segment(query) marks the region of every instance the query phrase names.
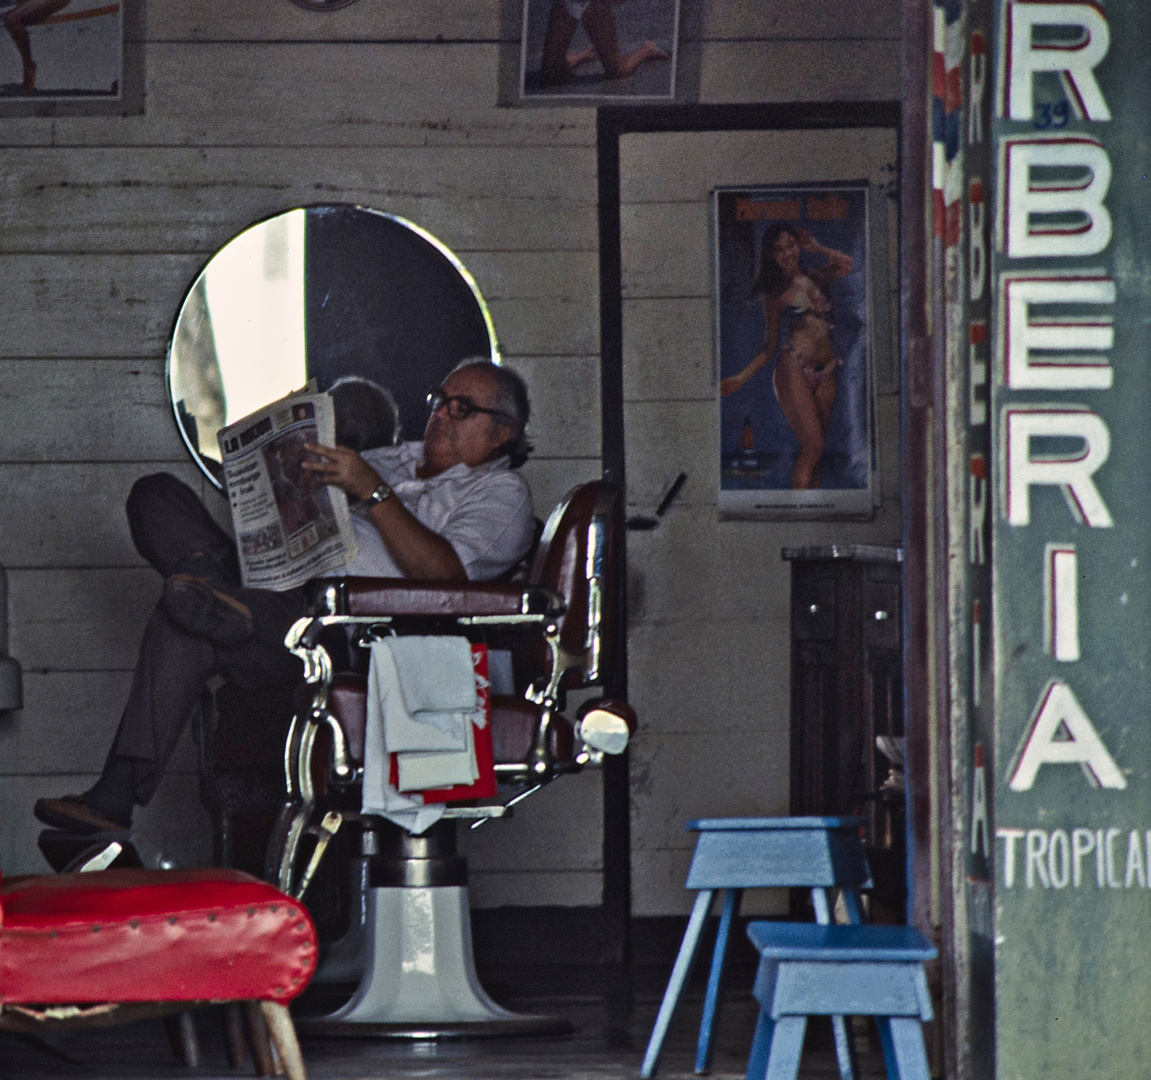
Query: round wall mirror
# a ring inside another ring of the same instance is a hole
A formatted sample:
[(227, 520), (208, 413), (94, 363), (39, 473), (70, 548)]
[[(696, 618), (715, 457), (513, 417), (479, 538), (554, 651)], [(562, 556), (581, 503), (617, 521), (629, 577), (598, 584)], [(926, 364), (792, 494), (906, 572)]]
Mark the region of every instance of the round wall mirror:
[(321, 391), (346, 374), (367, 377), (388, 389), (396, 400), (402, 438), (420, 438), (427, 417), (426, 394), (463, 358), (480, 355), (499, 361), (491, 315), (471, 275), (445, 246), (410, 221), (365, 207), (333, 203), (293, 209), (250, 226), (218, 250), (192, 284), (179, 311), (168, 353), (167, 387), (181, 436), (204, 472), (218, 488), (221, 484), (220, 454), (216, 431), (315, 379)]

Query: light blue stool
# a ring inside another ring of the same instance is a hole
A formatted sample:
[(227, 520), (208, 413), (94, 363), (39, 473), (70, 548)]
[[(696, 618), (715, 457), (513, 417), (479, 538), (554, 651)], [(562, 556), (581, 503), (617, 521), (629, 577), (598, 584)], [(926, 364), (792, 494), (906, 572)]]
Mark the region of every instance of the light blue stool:
[[(690, 821), (686, 828), (700, 832), (685, 887), (699, 891), (650, 1039), (639, 1075), (646, 1080), (654, 1074), (662, 1046), (696, 956), (702, 933), (716, 892), (723, 891), (723, 903), (701, 1021), (695, 1071), (701, 1075), (709, 1070), (717, 1009), (730, 930), (745, 888), (810, 887), (817, 921), (824, 924), (832, 921), (827, 889), (841, 889), (850, 923), (860, 923), (858, 890), (872, 885), (859, 833), (868, 820), (863, 817), (786, 817), (782, 818), (719, 818)], [(846, 1025), (841, 1016), (832, 1020), (842, 1080), (854, 1080)]]
[(937, 950), (915, 929), (907, 927), (752, 922), (747, 933), (761, 957), (753, 993), (761, 1008), (747, 1070), (747, 1080), (797, 1080), (808, 1015), (871, 1015), (876, 1018), (889, 1080), (931, 1080), (921, 1023), (934, 1017), (923, 964), (937, 956)]

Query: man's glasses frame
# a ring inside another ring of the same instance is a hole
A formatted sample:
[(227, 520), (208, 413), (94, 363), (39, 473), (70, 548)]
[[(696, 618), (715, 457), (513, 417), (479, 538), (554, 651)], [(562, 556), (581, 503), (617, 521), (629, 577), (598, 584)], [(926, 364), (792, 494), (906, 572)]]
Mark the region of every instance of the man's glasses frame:
[(481, 413), (494, 416), (514, 426), (515, 421), (504, 412), (477, 405), (466, 396), (449, 396), (440, 388), (430, 388), (425, 399), (433, 413), (445, 407), (450, 419), (462, 421), (475, 413)]

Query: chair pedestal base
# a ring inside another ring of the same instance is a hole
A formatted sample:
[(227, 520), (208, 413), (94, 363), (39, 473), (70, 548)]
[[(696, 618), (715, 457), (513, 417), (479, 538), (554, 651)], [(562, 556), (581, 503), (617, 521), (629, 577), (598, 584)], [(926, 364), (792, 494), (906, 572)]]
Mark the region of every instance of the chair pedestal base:
[(480, 985), (474, 966), (467, 888), (463, 886), (373, 888), (368, 891), (366, 967), (356, 992), (346, 1006), (325, 1017), (299, 1020), (300, 1030), (312, 1035), (424, 1038), (557, 1034), (571, 1030), (570, 1024), (563, 1019), (514, 1013), (494, 1003)]
[(349, 895), (352, 899), (352, 911), (348, 926), (343, 936), (321, 950), (321, 958), (311, 982), (313, 986), (324, 984), (357, 984), (362, 980), (367, 952), (368, 930), (369, 860), (364, 857), (350, 859), (349, 873), (350, 881)]

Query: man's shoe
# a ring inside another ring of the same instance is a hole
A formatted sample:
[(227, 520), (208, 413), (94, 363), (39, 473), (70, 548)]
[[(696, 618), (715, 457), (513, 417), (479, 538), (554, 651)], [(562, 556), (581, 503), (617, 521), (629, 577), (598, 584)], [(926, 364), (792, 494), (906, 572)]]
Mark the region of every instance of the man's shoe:
[(187, 574), (174, 574), (165, 581), (163, 596), (165, 610), (177, 625), (190, 632), (206, 638), (218, 645), (228, 646), (238, 644), (252, 635), (253, 619), (250, 609), (238, 599), (219, 589), (203, 578)]
[(79, 795), (67, 795), (59, 798), (39, 798), (34, 805), (34, 814), (37, 819), (50, 826), (72, 832), (91, 833), (110, 831), (125, 831), (131, 829), (131, 822), (118, 819), (99, 813), (88, 806)]

